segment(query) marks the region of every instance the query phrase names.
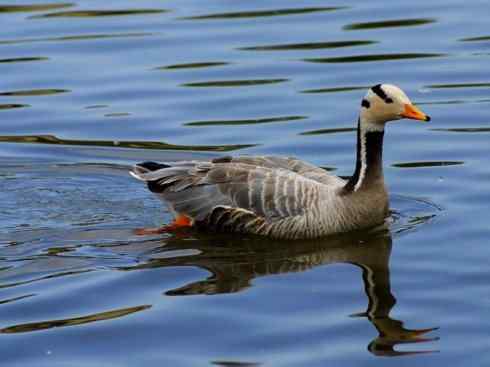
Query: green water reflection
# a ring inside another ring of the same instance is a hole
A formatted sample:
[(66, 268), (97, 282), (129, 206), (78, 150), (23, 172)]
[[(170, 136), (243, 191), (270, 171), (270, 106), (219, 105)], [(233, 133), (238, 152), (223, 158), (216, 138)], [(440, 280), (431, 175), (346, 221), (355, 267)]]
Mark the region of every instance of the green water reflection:
[(321, 42), (300, 43), (292, 44), (267, 45), (263, 46), (244, 47), (238, 48), (238, 50), (257, 51), (276, 51), (299, 50), (306, 50), (327, 49), (331, 49), (348, 47), (369, 45), (377, 43), (377, 41), (367, 40), (353, 40), (351, 41), (343, 41)]
[(15, 104), (9, 103), (11, 104), (0, 104), (0, 110), (6, 110), (10, 109), (21, 108), (30, 107), (30, 105), (26, 104)]
[(123, 16), (136, 15), (161, 14), (168, 11), (164, 9), (121, 9), (119, 10), (91, 10), (69, 11), (58, 12), (32, 16), (31, 19), (44, 18), (81, 18), (104, 17)]
[(31, 90), (18, 90), (14, 91), (0, 92), (0, 96), (42, 96), (51, 95), (70, 92), (70, 90), (64, 89), (35, 89)]
[(123, 317), (138, 312), (151, 308), (150, 304), (140, 306), (108, 311), (89, 315), (80, 317), (69, 318), (65, 319), (51, 320), (29, 323), (10, 326), (0, 329), (0, 333), (8, 334), (13, 333), (20, 333), (37, 331), (60, 327), (73, 326), (85, 324), (99, 321), (103, 321)]
[(40, 38), (25, 38), (6, 40), (0, 40), (0, 45), (20, 44), (25, 43), (50, 42), (58, 42), (81, 41), (86, 41), (102, 39), (112, 39), (123, 38), (140, 37), (151, 36), (152, 33), (139, 32), (141, 33), (125, 33), (103, 34), (91, 34), (67, 36), (54, 37)]
[(189, 69), (204, 68), (220, 66), (228, 65), (230, 63), (222, 62), (200, 62), (198, 63), (194, 63), (176, 64), (165, 66), (156, 67), (155, 69), (158, 70), (166, 70), (185, 69)]
[(47, 57), (18, 57), (16, 58), (10, 58), (0, 59), (0, 63), (17, 63), (24, 62), (41, 61), (45, 61), (50, 59)]
[(359, 90), (366, 90), (370, 87), (366, 86), (346, 86), (342, 87), (331, 87), (327, 88), (309, 89), (301, 91), (301, 93), (311, 94), (322, 93), (332, 93), (347, 92)]
[(340, 10), (348, 8), (346, 7), (312, 7), (308, 8), (298, 8), (278, 9), (264, 10), (221, 13), (202, 15), (197, 16), (185, 17), (179, 18), (185, 20), (200, 20), (223, 19), (251, 18), (260, 17), (286, 16), (320, 12), (327, 12)]
[(332, 134), (348, 132), (352, 132), (357, 131), (357, 128), (324, 128), (326, 129), (321, 129), (306, 131), (299, 134), (300, 135), (315, 135)]
[(30, 4), (18, 5), (10, 4), (0, 5), (0, 13), (6, 13), (27, 12), (46, 11), (50, 10), (54, 10), (64, 8), (71, 7), (75, 5), (74, 3), (47, 3), (43, 4), (41, 3), (39, 4)]
[(428, 24), (436, 22), (436, 19), (432, 18), (414, 18), (412, 19), (402, 19), (381, 21), (371, 22), (355, 23), (349, 24), (343, 27), (344, 30), (355, 30), (376, 29), (380, 28), (401, 27), (416, 26)]
[(186, 83), (182, 84), (182, 86), (189, 87), (243, 87), (261, 85), (275, 84), (282, 83), (288, 81), (288, 79), (248, 79), (244, 80), (233, 80), (211, 81), (202, 82)]
[(452, 166), (457, 165), (462, 165), (465, 163), (462, 161), (423, 161), (421, 162), (413, 162), (395, 163), (391, 165), (392, 167), (403, 168), (411, 168), (432, 167)]
[(446, 54), (438, 53), (394, 53), (390, 54), (371, 54), (354, 56), (336, 57), (314, 58), (307, 58), (303, 60), (309, 62), (324, 63), (348, 63), (365, 62), (386, 61), (390, 61), (411, 59), (428, 58), (441, 57), (446, 56)]
[(276, 117), (253, 119), (231, 120), (202, 121), (198, 121), (186, 123), (183, 125), (188, 126), (224, 126), (245, 125), (264, 124), (271, 123), (292, 121), (303, 120), (307, 118), (307, 116), (282, 116), (280, 117)]
[(230, 151), (247, 148), (255, 146), (254, 144), (216, 145), (195, 145), (191, 146), (170, 144), (162, 142), (140, 141), (122, 141), (100, 140), (87, 140), (65, 139), (61, 139), (51, 135), (31, 135), (27, 136), (0, 136), (0, 142), (21, 143), (53, 144), (58, 145), (98, 146), (129, 148), (166, 150), (189, 151), (210, 151), (221, 152)]

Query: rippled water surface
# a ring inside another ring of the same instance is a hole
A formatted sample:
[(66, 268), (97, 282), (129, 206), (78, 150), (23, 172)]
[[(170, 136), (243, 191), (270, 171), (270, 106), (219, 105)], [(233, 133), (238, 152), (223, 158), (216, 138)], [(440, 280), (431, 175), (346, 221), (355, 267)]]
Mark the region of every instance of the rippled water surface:
[[(3, 364), (11, 366), (382, 366), (482, 366), (490, 364), (489, 190), (490, 76), (488, 72), (490, 41), (487, 1), (367, 1), (156, 1), (11, 1), (0, 3), (0, 297), (0, 350)], [(291, 242), (190, 232), (137, 237), (132, 230), (171, 221), (171, 216), (144, 186), (127, 175), (129, 165), (145, 160), (205, 159), (226, 154), (265, 154), (294, 155), (348, 177), (354, 168), (355, 128), (360, 101), (367, 87), (380, 82), (397, 83), (433, 119), (428, 125), (405, 121), (388, 126), (384, 152), (385, 174), (391, 193), (391, 228), (310, 241)]]

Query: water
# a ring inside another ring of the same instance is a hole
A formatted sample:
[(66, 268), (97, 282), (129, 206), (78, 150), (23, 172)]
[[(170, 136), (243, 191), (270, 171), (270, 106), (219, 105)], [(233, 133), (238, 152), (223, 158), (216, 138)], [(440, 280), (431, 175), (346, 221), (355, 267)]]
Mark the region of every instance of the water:
[[(488, 216), (490, 172), (488, 162), (490, 81), (486, 72), (489, 58), (488, 3), (484, 1), (383, 2), (249, 1), (244, 2), (198, 1), (39, 2), (5, 1), (0, 7), (0, 255), (0, 349), (3, 363), (10, 366), (197, 366), (452, 365), (481, 366), (489, 364)], [(293, 242), (188, 233), (178, 235), (135, 236), (132, 229), (170, 222), (171, 216), (141, 184), (127, 175), (129, 165), (145, 160), (206, 159), (225, 154), (267, 154), (294, 155), (347, 176), (353, 171), (355, 127), (359, 105), (367, 87), (382, 81), (398, 84), (433, 119), (428, 125), (405, 121), (388, 126), (385, 142), (385, 174), (391, 193), (392, 222), (389, 231), (362, 232), (319, 240)]]

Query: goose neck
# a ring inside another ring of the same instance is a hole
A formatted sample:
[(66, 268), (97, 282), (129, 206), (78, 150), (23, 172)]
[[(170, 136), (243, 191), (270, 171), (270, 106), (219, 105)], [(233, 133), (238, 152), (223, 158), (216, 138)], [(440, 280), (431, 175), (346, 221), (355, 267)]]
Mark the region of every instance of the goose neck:
[(345, 193), (355, 192), (368, 187), (383, 179), (382, 160), (383, 139), (384, 135), (384, 128), (383, 124), (374, 123), (366, 120), (359, 119), (357, 131), (357, 144), (356, 167), (354, 173), (344, 188)]

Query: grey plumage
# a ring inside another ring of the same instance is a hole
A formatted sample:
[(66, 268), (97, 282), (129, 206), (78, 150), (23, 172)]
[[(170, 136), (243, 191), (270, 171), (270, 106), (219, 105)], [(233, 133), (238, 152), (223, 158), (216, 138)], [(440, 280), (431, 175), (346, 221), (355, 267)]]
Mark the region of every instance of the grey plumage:
[(351, 229), (356, 217), (349, 215), (349, 200), (341, 199), (339, 194), (346, 182), (323, 169), (297, 159), (265, 156), (255, 157), (242, 156), (218, 158), (210, 162), (190, 161), (172, 163), (163, 168), (152, 171), (143, 165), (137, 165), (132, 173), (136, 178), (148, 182), (149, 186), (163, 201), (167, 203), (172, 211), (190, 217), (196, 226), (214, 231), (256, 234), (279, 238), (311, 238)]
[(147, 183), (150, 190), (158, 194), (176, 215), (184, 215), (190, 219), (192, 225), (216, 231), (247, 233), (287, 239), (312, 238), (369, 227), (382, 223), (388, 214), (388, 196), (384, 183), (382, 164), (382, 150), (385, 122), (405, 118), (429, 121), (429, 117), (413, 105), (403, 91), (394, 85), (384, 84), (372, 87), (363, 99), (357, 132), (357, 144), (356, 167), (353, 175), (347, 182), (314, 165), (292, 158), (264, 156), (220, 157), (209, 162), (191, 161), (162, 164), (148, 162), (134, 166), (133, 176)]

